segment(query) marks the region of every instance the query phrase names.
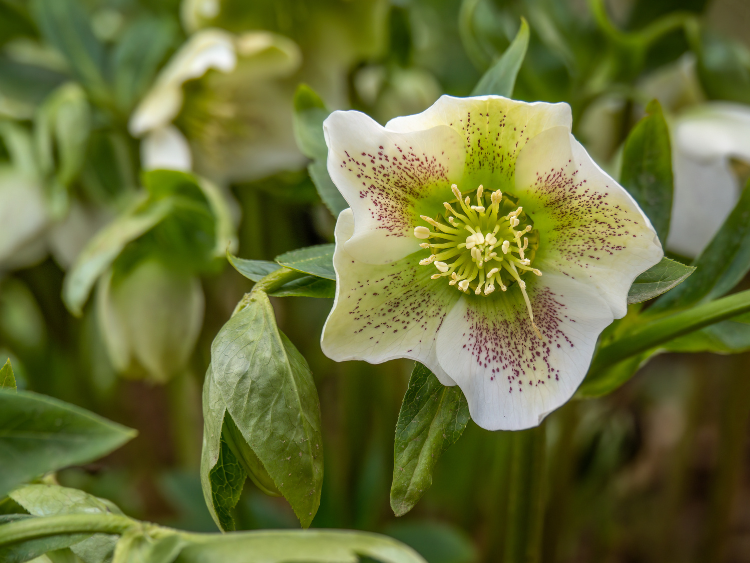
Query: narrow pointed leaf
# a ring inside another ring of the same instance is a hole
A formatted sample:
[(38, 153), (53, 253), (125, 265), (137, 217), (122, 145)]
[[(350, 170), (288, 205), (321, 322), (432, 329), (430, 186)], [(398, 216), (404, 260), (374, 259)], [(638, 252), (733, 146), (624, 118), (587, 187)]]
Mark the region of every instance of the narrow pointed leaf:
[(0, 370), (0, 388), (3, 388), (12, 390), (16, 390), (17, 387), (15, 379), (13, 370), (9, 358)]
[(68, 466), (90, 462), (118, 448), (136, 435), (134, 431), (84, 410), (52, 398), (25, 391), (12, 391), (0, 389), (0, 457), (3, 461), (3, 469), (0, 473), (0, 497), (21, 483), (38, 477), (50, 471), (54, 471)]
[(279, 264), (288, 268), (319, 277), (335, 281), (336, 277), (333, 265), (333, 255), (335, 244), (324, 244), (291, 251), (276, 257), (275, 261)]
[(259, 281), (267, 275), (279, 269), (280, 265), (270, 261), (246, 259), (240, 258), (227, 252), (227, 257), (231, 265), (241, 274), (247, 278), (255, 282)]
[(475, 87), (471, 94), (472, 96), (495, 95), (511, 97), (513, 92), (517, 76), (526, 54), (529, 40), (529, 28), (526, 20), (522, 18), (520, 29), (514, 39), (502, 55), (485, 73)]
[(650, 220), (662, 242), (666, 242), (669, 231), (673, 197), (673, 180), (671, 146), (668, 127), (658, 100), (654, 100), (646, 107), (647, 115), (638, 122), (628, 136), (623, 151), (622, 162), (621, 183), (633, 197)]
[(687, 266), (665, 257), (657, 264), (637, 277), (629, 291), (628, 298), (628, 304), (640, 303), (654, 298), (672, 289), (682, 282), (695, 271), (695, 267)]
[(441, 455), (456, 442), (463, 432), (470, 417), (466, 399), (458, 386), (450, 387), (443, 386), (432, 372), (421, 364), (416, 363), (402, 405), (397, 425), (394, 447), (394, 467), (391, 494), (391, 506), (397, 517), (410, 511), (432, 483), (432, 472)]

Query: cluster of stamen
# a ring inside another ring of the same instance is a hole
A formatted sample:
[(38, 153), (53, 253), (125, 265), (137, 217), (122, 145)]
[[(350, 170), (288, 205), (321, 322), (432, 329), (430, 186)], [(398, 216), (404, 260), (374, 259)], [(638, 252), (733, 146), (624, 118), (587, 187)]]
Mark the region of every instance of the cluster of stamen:
[[(419, 246), (431, 249), (432, 255), (420, 261), (420, 265), (434, 265), (438, 272), (432, 275), (432, 279), (446, 277), (450, 285), (465, 293), (488, 296), (496, 290), (507, 291), (509, 286), (516, 283), (522, 292), (534, 330), (541, 337), (533, 319), (533, 314), (522, 276), (528, 271), (540, 277), (542, 272), (531, 266), (538, 238), (522, 208), (498, 191), (485, 193), (481, 184), (476, 193), (476, 204), (472, 205), (471, 198), (462, 194), (454, 183), (451, 188), (456, 200), (443, 203), (447, 213), (434, 219), (424, 215), (420, 217), (434, 228), (419, 226), (414, 229), (414, 236), (425, 241)], [(529, 238), (535, 240), (533, 248), (529, 249)]]

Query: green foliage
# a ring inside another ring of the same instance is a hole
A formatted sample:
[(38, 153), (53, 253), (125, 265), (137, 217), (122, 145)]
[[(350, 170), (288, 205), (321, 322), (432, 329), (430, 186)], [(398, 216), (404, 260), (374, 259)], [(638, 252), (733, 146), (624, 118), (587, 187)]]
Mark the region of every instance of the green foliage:
[(745, 45), (733, 40), (708, 31), (701, 31), (692, 26), (691, 33), (693, 46), (696, 52), (698, 63), (697, 68), (702, 87), (710, 99), (733, 101), (746, 104), (750, 103), (750, 52)]
[(117, 448), (134, 437), (135, 432), (84, 410), (55, 399), (24, 391), (13, 392), (0, 388), (0, 457), (4, 460), (4, 468), (0, 475), (0, 496), (4, 495), (17, 485), (61, 468), (91, 461)]
[(291, 251), (283, 254), (275, 258), (275, 261), (282, 266), (318, 277), (335, 281), (336, 277), (333, 265), (334, 244), (324, 244)]
[(334, 216), (338, 216), (341, 211), (349, 207), (345, 200), (331, 180), (327, 170), (327, 157), (328, 153), (323, 130), (323, 122), (330, 113), (321, 98), (307, 85), (301, 84), (297, 89), (294, 100), (294, 130), (297, 143), (303, 154), (312, 160), (307, 170), (316, 187), (321, 198)]
[[(312, 260), (307, 265), (305, 261), (298, 263), (296, 270), (310, 269), (309, 266), (326, 275), (326, 277), (318, 277), (314, 275), (305, 275), (287, 282), (279, 287), (268, 292), (268, 295), (279, 297), (292, 297), (334, 298), (336, 285), (334, 280), (326, 279), (330, 272), (320, 256), (320, 259)], [(259, 260), (251, 260), (239, 258), (228, 253), (227, 256), (230, 263), (237, 271), (250, 280), (258, 282), (269, 274), (279, 270), (282, 266), (274, 262)], [(285, 257), (293, 253), (300, 253), (302, 251), (293, 251), (281, 256)], [(308, 247), (312, 248), (322, 248), (320, 247)]]
[(0, 389), (4, 388), (11, 390), (16, 390), (17, 387), (13, 371), (11, 364), (10, 359), (7, 359), (6, 362), (0, 370)]
[(520, 28), (514, 40), (499, 59), (488, 69), (474, 88), (471, 94), (472, 96), (491, 95), (497, 95), (511, 98), (517, 76), (525, 57), (529, 41), (529, 28), (526, 20), (522, 18)]
[(180, 535), (170, 535), (158, 538), (151, 537), (148, 532), (138, 529), (134, 529), (127, 532), (119, 539), (111, 563), (172, 563), (178, 556), (187, 543)]
[(421, 364), (416, 363), (410, 378), (399, 416), (395, 435), (393, 481), (391, 491), (391, 506), (397, 517), (409, 512), (432, 484), (432, 473), (441, 455), (456, 442), (463, 432), (469, 419), (468, 404), (460, 388), (443, 386), (432, 372)]
[[(0, 560), (4, 563), (22, 563), (32, 560), (49, 552), (67, 548), (87, 539), (90, 534), (72, 534), (68, 535), (61, 535), (37, 538), (22, 542), (8, 545), (0, 545)], [(25, 520), (33, 517), (26, 515), (11, 515), (4, 517), (0, 516), (0, 531), (3, 524)]]
[(668, 309), (681, 308), (712, 300), (722, 296), (735, 287), (750, 269), (750, 181), (746, 186), (737, 204), (709, 245), (692, 264), (698, 270), (689, 279), (674, 290), (659, 299), (652, 307), (652, 313), (664, 311)]
[(668, 127), (658, 100), (654, 100), (646, 107), (647, 115), (630, 132), (623, 148), (621, 182), (633, 197), (650, 220), (663, 244), (666, 244), (672, 208), (673, 190), (672, 155)]
[(696, 267), (686, 266), (678, 262), (665, 257), (657, 264), (637, 277), (629, 291), (628, 298), (628, 304), (634, 304), (643, 302), (654, 298), (672, 289), (684, 281), (695, 271)]
[[(229, 413), (247, 447), (251, 448), (279, 491), (287, 499), (304, 527), (309, 526), (319, 505), (323, 473), (321, 427), (318, 397), (307, 362), (277, 327), (272, 308), (265, 293), (255, 290), (243, 305), (223, 327), (212, 344), (212, 360), (204, 388), (204, 453), (201, 466), (202, 482), (207, 500), (213, 502), (213, 485), (209, 475), (224, 453), (220, 439), (225, 413)], [(223, 526), (222, 520), (215, 515), (218, 525)]]

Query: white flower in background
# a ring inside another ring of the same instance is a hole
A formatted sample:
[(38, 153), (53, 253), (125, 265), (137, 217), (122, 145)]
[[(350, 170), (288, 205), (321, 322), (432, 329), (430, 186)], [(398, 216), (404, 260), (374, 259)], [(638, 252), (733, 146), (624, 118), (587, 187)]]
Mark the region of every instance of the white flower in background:
[(422, 114), (392, 120), (384, 127), (359, 112), (334, 112), (323, 125), (329, 150), (328, 173), (352, 208), (342, 211), (337, 223), (334, 262), (337, 275), (337, 296), (322, 335), (322, 350), (335, 361), (362, 359), (376, 364), (395, 358), (410, 358), (426, 364), (445, 385), (459, 385), (467, 398), (472, 418), (486, 429), (522, 429), (539, 424), (543, 417), (569, 399), (586, 374), (600, 332), (627, 311), (627, 294), (635, 277), (659, 261), (664, 253), (649, 221), (626, 191), (598, 167), (571, 134), (571, 108), (565, 104), (525, 103), (494, 96), (461, 99), (444, 96)]
[(144, 98), (131, 117), (129, 127), (135, 137), (144, 137), (141, 147), (143, 167), (147, 169), (166, 168), (197, 172), (218, 182), (253, 180), (282, 170), (299, 168), (305, 161), (294, 141), (291, 107), (294, 85), (284, 79), (296, 71), (301, 61), (301, 55), (295, 43), (286, 37), (267, 32), (250, 32), (235, 36), (223, 30), (207, 29), (193, 34), (161, 72), (153, 88)]
[(721, 226), (737, 202), (743, 186), (733, 164), (733, 158), (750, 166), (750, 106), (723, 102), (710, 102), (689, 108), (673, 119), (671, 125), (673, 151), (674, 195), (670, 232), (666, 244), (668, 249), (689, 257), (695, 257), (705, 248)]

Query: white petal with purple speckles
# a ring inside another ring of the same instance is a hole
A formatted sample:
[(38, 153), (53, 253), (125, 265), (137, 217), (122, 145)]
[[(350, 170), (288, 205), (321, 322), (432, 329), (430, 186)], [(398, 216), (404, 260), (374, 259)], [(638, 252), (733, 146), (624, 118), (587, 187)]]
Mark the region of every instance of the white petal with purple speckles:
[(585, 285), (558, 274), (545, 275), (528, 286), (535, 320), (544, 340), (539, 340), (531, 326), (518, 286), (511, 286), (506, 293), (496, 300), (465, 296), (448, 314), (439, 331), (437, 341), (437, 353), (440, 366), (459, 384), (467, 399), (472, 419), (483, 428), (491, 430), (518, 430), (538, 425), (546, 414), (564, 404), (572, 395), (586, 374), (598, 336), (614, 319), (605, 301)]
[(515, 192), (527, 213), (533, 217), (541, 236), (535, 265), (545, 273), (555, 271), (588, 284), (602, 295), (611, 307), (615, 318), (620, 318), (626, 314), (628, 290), (638, 275), (660, 261), (663, 256), (661, 245), (650, 222), (627, 191), (598, 167), (582, 147), (564, 127), (557, 127), (545, 131), (534, 138), (525, 146), (518, 158), (515, 177)]
[(419, 132), (400, 134), (385, 129), (365, 114), (353, 111), (335, 111), (324, 121), (324, 130), (328, 149), (328, 171), (333, 181), (350, 206), (354, 215), (355, 227), (354, 234), (346, 244), (349, 252), (359, 260), (372, 264), (381, 264), (400, 259), (420, 249), (419, 242), (413, 235), (413, 230), (420, 214), (433, 215), (436, 209), (442, 209), (443, 194), (449, 191), (450, 184), (462, 177), (464, 165), (464, 150), (462, 140), (454, 130), (443, 125)]
[(353, 211), (347, 209), (340, 214), (336, 227), (336, 247), (334, 262), (337, 278), (336, 296), (333, 309), (323, 330), (322, 349), (327, 356), (337, 361), (358, 360), (379, 363), (396, 358), (410, 358), (421, 362), (433, 371), (445, 385), (454, 385), (453, 381), (439, 368), (435, 351), (435, 341), (438, 329), (450, 309), (460, 299), (460, 294), (445, 284), (437, 284), (429, 278), (433, 271), (418, 267), (418, 259), (411, 256), (399, 261), (381, 265), (364, 264), (350, 254), (345, 243), (354, 233)]

